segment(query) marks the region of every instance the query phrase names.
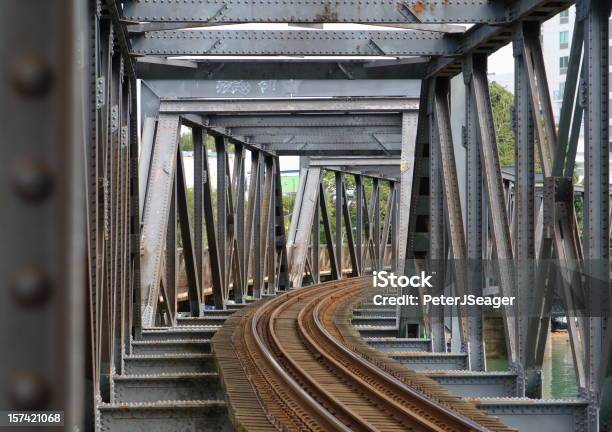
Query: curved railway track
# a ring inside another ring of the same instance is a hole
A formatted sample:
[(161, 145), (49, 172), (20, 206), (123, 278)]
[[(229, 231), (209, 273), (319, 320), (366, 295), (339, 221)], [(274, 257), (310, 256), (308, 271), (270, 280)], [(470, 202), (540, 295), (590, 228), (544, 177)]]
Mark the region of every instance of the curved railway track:
[(357, 353), (343, 345), (334, 317), (339, 304), (346, 304), (369, 284), (369, 279), (352, 279), (317, 285), (290, 292), (270, 300), (258, 308), (253, 308), (244, 315), (233, 337), (236, 353), (249, 380), (256, 390), (259, 404), (263, 407), (270, 422), (280, 430), (291, 431), (466, 431), (505, 430), (483, 425), (414, 389)]

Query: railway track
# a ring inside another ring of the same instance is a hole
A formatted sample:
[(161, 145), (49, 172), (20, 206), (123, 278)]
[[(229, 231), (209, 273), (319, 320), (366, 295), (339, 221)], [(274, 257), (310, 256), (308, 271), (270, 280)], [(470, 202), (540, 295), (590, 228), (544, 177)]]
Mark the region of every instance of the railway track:
[[(249, 410), (249, 403), (254, 405), (253, 410), (263, 408), (269, 424), (249, 425), (248, 430), (269, 430), (270, 422), (279, 430), (332, 431), (511, 431), (496, 419), (473, 409), (479, 422), (474, 420), (470, 410), (456, 411), (452, 407), (413, 388), (342, 342), (342, 323), (335, 319), (338, 312), (369, 284), (369, 279), (351, 279), (318, 285), (294, 291), (269, 300), (262, 306), (246, 310), (232, 336), (235, 352), (257, 396), (255, 400), (242, 401), (242, 410)], [(246, 395), (246, 391), (234, 388), (234, 395)], [(246, 385), (235, 380), (237, 387)]]

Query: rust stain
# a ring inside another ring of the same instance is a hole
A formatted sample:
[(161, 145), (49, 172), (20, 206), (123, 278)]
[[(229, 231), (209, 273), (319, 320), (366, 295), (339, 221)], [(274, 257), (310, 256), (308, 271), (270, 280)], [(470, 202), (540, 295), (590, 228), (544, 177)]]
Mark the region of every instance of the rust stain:
[(321, 14), (316, 15), (315, 20), (317, 22), (337, 22), (338, 20), (338, 15), (337, 11), (331, 9), (331, 7), (329, 3), (325, 3), (323, 13)]
[(425, 3), (422, 1), (417, 1), (417, 2), (413, 4), (412, 9), (413, 12), (418, 14), (419, 13), (423, 13), (425, 10)]

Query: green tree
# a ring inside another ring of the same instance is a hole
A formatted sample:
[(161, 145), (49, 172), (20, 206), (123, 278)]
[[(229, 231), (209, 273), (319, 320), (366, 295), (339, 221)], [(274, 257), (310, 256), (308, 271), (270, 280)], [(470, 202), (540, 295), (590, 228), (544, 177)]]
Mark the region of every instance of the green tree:
[(515, 141), (514, 132), (512, 126), (512, 112), (514, 104), (514, 96), (508, 91), (496, 82), (492, 81), (489, 85), (490, 95), (498, 149), (499, 158), (501, 166), (514, 166), (515, 158)]

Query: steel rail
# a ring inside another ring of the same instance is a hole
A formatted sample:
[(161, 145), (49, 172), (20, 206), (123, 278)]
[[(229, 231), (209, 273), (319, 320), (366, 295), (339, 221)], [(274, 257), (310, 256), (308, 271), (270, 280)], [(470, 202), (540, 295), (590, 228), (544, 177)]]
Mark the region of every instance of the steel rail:
[[(255, 343), (255, 348), (246, 353), (258, 364), (253, 356), (259, 354), (264, 361), (261, 373), (274, 393), (288, 404), (284, 407), (263, 406), (265, 410), (301, 408), (292, 415), (314, 430), (328, 430), (379, 431), (384, 429), (381, 424), (387, 422), (392, 425), (418, 431), (484, 431), (488, 429), (461, 414), (417, 391), (343, 345), (337, 338), (333, 337), (320, 319), (323, 309), (352, 295), (361, 288), (358, 279), (348, 279), (340, 282), (335, 281), (281, 295), (256, 310), (246, 324), (245, 330), (250, 332)], [(323, 388), (317, 374), (338, 379), (338, 389), (330, 384)], [(358, 406), (376, 407), (380, 412), (380, 418), (373, 419), (372, 412), (362, 412)], [(288, 389), (296, 400), (288, 401), (281, 395), (279, 389)], [(273, 379), (264, 371), (267, 367), (272, 373)], [(287, 327), (287, 319), (296, 322)]]
[[(428, 398), (419, 392), (411, 388), (387, 372), (361, 357), (349, 349), (328, 332), (320, 319), (322, 307), (330, 305), (326, 304), (335, 297), (339, 293), (335, 293), (327, 296), (323, 301), (319, 299), (311, 314), (316, 328), (320, 335), (319, 339), (326, 341), (350, 360), (354, 364), (366, 370), (370, 373), (374, 375), (383, 383), (399, 393), (407, 393), (410, 397), (415, 399), (420, 403), (426, 404), (438, 411), (437, 415), (443, 414), (447, 416), (447, 420), (456, 422), (461, 426), (465, 427), (475, 431), (486, 432), (487, 429), (473, 421), (449, 409), (445, 406), (434, 400)], [(415, 419), (421, 419), (415, 415)]]
[(267, 347), (261, 338), (257, 329), (261, 316), (265, 313), (266, 309), (265, 307), (256, 311), (251, 320), (251, 332), (255, 340), (257, 346), (264, 358), (274, 371), (295, 394), (299, 397), (305, 408), (309, 409), (316, 418), (331, 431), (337, 431), (350, 432), (351, 429), (342, 424), (337, 418), (332, 415), (326, 410), (295, 381), (289, 375), (279, 364)]

